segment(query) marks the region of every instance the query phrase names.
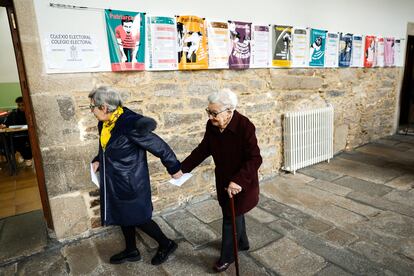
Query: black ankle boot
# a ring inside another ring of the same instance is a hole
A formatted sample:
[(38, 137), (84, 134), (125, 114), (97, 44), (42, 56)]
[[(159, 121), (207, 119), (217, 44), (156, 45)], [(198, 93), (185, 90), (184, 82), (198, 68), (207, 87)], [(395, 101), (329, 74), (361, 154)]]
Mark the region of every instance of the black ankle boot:
[(151, 264), (154, 265), (159, 265), (167, 260), (169, 255), (171, 254), (177, 249), (178, 245), (172, 240), (170, 240), (167, 247), (165, 248), (161, 248), (159, 247), (157, 252), (153, 258), (152, 257)]
[(117, 254), (113, 255), (110, 259), (110, 263), (113, 264), (120, 264), (126, 262), (126, 261), (133, 262), (141, 260), (141, 257), (139, 252), (136, 248), (135, 250), (129, 251), (125, 250)]

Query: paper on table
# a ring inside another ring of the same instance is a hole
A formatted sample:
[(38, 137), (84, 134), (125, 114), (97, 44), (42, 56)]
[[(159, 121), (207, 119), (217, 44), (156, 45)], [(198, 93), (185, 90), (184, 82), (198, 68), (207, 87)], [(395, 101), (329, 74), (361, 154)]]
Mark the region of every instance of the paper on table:
[(26, 129), (29, 127), (26, 125), (10, 125), (9, 128), (12, 129)]
[(100, 187), (99, 182), (98, 173), (94, 172), (92, 163), (91, 162), (90, 167), (91, 179), (94, 184), (99, 188)]
[(169, 180), (169, 183), (176, 186), (180, 186), (188, 180), (188, 179), (192, 177), (192, 174), (190, 173), (185, 173), (178, 179), (173, 179), (173, 178)]

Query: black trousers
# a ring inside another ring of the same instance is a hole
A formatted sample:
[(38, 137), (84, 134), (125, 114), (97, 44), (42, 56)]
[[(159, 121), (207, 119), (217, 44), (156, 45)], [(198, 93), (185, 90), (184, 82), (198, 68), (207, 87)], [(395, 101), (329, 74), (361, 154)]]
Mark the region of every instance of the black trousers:
[(125, 54), (127, 59), (126, 62), (132, 62), (132, 54), (134, 49), (130, 48), (123, 48)]
[(23, 159), (27, 160), (32, 159), (32, 155), (29, 138), (28, 136), (21, 136), (17, 137), (13, 137), (13, 143), (15, 151), (17, 151), (22, 155)]
[[(220, 260), (223, 264), (224, 262), (229, 263), (234, 262), (233, 243), (233, 231), (232, 220), (231, 216), (226, 215), (223, 209), (222, 210), (223, 215), (222, 236), (221, 253)], [(235, 217), (236, 225), (237, 241), (238, 249), (249, 247), (249, 243), (246, 231), (245, 220), (244, 215), (240, 215)]]
[(161, 248), (165, 248), (169, 245), (169, 240), (162, 231), (156, 222), (151, 219), (147, 222), (143, 224), (135, 226), (121, 226), (122, 231), (125, 239), (126, 251), (137, 250), (135, 238), (136, 231), (135, 229), (136, 227), (140, 229), (145, 233), (158, 242), (158, 243)]

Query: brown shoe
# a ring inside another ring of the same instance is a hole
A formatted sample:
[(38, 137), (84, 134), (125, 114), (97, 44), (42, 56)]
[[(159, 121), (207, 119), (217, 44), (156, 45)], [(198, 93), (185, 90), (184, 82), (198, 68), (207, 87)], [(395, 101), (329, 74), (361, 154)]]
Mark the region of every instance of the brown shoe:
[(219, 259), (214, 265), (213, 269), (217, 272), (222, 272), (228, 269), (231, 264), (232, 263), (222, 263)]

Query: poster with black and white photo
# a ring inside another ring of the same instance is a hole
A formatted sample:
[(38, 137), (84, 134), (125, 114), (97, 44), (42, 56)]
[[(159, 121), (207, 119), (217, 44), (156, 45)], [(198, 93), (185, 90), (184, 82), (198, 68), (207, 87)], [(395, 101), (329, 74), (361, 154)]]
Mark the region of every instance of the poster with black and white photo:
[(270, 53), (270, 27), (267, 25), (253, 25), (252, 30), (252, 44), (251, 42), (252, 49), (252, 53), (250, 67), (253, 68), (265, 68), (269, 67)]
[(335, 32), (328, 32), (326, 36), (326, 43), (325, 58), (325, 62), (324, 67), (331, 68), (339, 67), (338, 66), (338, 60), (339, 40), (339, 34)]
[(291, 52), (292, 30), (292, 26), (273, 25), (272, 28), (272, 66), (277, 67), (291, 67)]
[(205, 23), (205, 19), (197, 16), (193, 16), (177, 16), (176, 20), (177, 28), (177, 36), (178, 66), (179, 70), (189, 70), (208, 69), (208, 59), (207, 36), (207, 29)]
[(308, 29), (304, 28), (294, 28), (292, 31), (292, 46), (291, 50), (292, 58), (292, 67), (307, 67), (308, 65), (308, 58), (309, 50), (308, 46), (309, 42), (309, 33)]
[(351, 62), (351, 66), (354, 67), (363, 67), (363, 57), (364, 41), (364, 37), (361, 35), (353, 35), (352, 55)]
[(352, 53), (352, 39), (353, 35), (348, 33), (340, 33), (340, 37), (339, 54), (339, 66), (342, 67), (349, 67), (351, 63)]

